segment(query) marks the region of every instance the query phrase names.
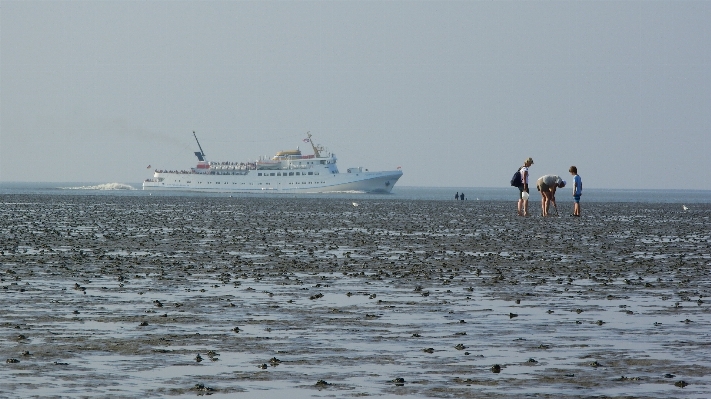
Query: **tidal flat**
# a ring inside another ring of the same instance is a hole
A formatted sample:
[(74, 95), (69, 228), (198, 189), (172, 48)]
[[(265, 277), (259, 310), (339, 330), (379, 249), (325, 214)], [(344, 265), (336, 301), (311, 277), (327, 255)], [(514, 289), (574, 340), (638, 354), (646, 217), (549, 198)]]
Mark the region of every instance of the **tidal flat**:
[(0, 205), (0, 397), (236, 397), (373, 397), (518, 398), (522, 397), (705, 398), (711, 388), (711, 204), (678, 204), (584, 203), (581, 218), (569, 217), (568, 204), (560, 204), (561, 217), (517, 217), (513, 201), (423, 201), (371, 198), (366, 199), (289, 197), (259, 198), (33, 195), (4, 195)]

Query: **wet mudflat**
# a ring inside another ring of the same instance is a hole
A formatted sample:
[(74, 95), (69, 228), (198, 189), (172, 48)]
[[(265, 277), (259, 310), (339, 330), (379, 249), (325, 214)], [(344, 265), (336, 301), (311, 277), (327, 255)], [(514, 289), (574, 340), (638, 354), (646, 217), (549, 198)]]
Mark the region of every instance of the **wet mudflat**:
[(364, 200), (297, 198), (221, 198), (7, 195), (0, 202), (0, 397), (170, 397), (208, 395), (215, 397), (384, 397), (407, 396), (434, 397), (707, 397), (711, 387), (711, 204), (689, 204), (685, 212), (679, 204), (584, 203), (582, 217), (516, 217), (513, 202)]

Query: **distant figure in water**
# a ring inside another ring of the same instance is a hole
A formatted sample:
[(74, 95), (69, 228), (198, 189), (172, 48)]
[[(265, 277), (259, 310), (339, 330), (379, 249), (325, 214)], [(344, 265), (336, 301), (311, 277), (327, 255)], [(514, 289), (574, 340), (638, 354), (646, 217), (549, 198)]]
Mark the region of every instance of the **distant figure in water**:
[(460, 200), (462, 200), (462, 202), (465, 198), (465, 197), (464, 193), (461, 193), (460, 196)]
[(455, 195), (455, 200), (459, 200), (459, 193), (458, 191)]

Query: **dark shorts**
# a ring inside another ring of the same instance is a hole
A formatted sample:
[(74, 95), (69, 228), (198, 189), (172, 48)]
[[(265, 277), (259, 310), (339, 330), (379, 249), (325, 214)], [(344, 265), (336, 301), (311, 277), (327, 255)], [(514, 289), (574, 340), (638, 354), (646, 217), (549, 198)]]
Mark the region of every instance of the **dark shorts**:
[(524, 191), (528, 193), (529, 192), (528, 189), (524, 190), (524, 186), (520, 186), (518, 187), (519, 189), (519, 199), (522, 199), (522, 195)]
[(580, 201), (581, 196), (579, 195), (575, 195), (574, 197), (573, 195), (574, 201), (575, 203), (579, 203)]

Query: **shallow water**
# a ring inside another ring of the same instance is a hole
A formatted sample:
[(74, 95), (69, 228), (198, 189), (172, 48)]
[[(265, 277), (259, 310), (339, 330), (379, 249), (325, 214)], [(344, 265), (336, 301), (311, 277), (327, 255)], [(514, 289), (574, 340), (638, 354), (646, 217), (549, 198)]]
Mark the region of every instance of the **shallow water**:
[(214, 397), (291, 397), (522, 397), (707, 397), (711, 387), (711, 276), (710, 205), (698, 204), (686, 213), (675, 204), (585, 204), (583, 217), (515, 217), (514, 202), (360, 200), (357, 208), (349, 200), (334, 198), (256, 198), (6, 195), (0, 200), (0, 356), (9, 360), (0, 367), (0, 397), (174, 397), (210, 394)]
[[(518, 197), (518, 190), (508, 185), (501, 187), (421, 187), (397, 185), (390, 194), (369, 194), (354, 192), (324, 193), (310, 193), (298, 194), (270, 191), (255, 193), (213, 193), (180, 191), (142, 190), (142, 183), (96, 182), (92, 183), (80, 182), (0, 182), (0, 195), (30, 194), (75, 196), (82, 195), (101, 197), (134, 196), (144, 197), (153, 196), (162, 196), (198, 198), (261, 198), (272, 199), (276, 197), (297, 198), (295, 197), (342, 200), (347, 199), (356, 201), (377, 199), (381, 201), (432, 200), (448, 200), (453, 201), (454, 193), (459, 192), (466, 193), (466, 201), (515, 201)], [(711, 190), (649, 189), (610, 189), (586, 186), (582, 203), (669, 203), (686, 204), (691, 209), (696, 208), (696, 204), (711, 204)], [(567, 189), (558, 196), (558, 204), (572, 207), (572, 199)], [(538, 201), (540, 195), (534, 192), (533, 200)]]

